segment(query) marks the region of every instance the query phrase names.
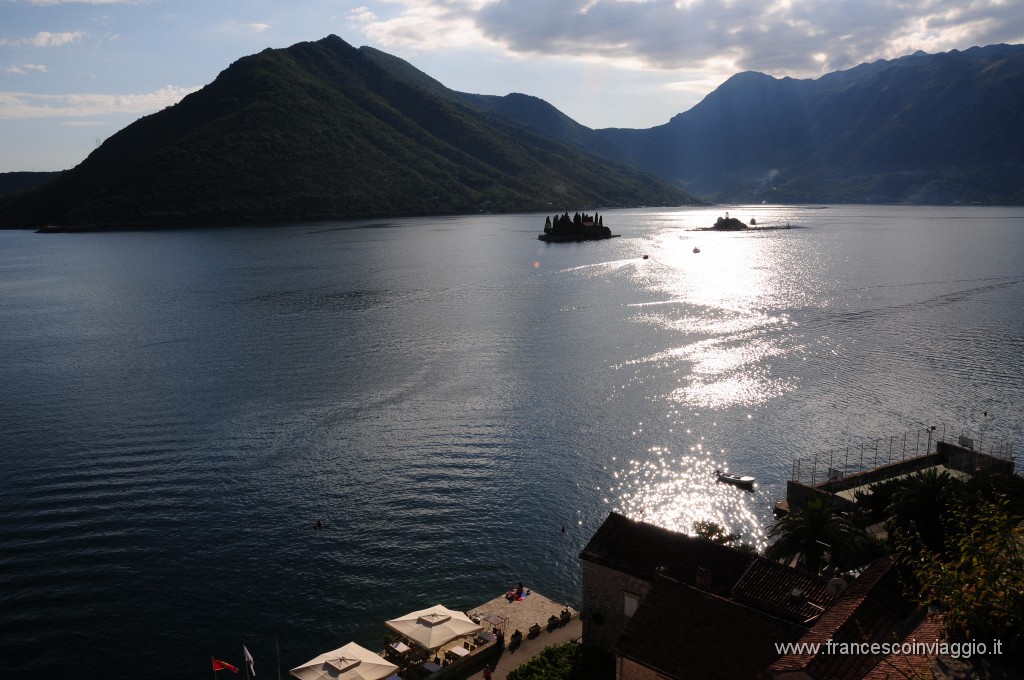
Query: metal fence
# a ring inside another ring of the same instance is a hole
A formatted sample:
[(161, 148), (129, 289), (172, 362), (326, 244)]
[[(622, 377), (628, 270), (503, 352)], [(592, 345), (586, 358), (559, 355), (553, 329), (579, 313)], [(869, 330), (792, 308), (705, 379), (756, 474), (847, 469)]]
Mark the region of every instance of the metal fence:
[(984, 453), (1001, 459), (1013, 460), (1013, 444), (1002, 440), (985, 440), (983, 433), (971, 431), (965, 428), (952, 428), (931, 426), (908, 431), (900, 435), (878, 438), (840, 449), (816, 453), (812, 456), (795, 457), (792, 463), (791, 480), (811, 485), (830, 480), (840, 480), (849, 475), (935, 453), (939, 441), (957, 445), (975, 452)]

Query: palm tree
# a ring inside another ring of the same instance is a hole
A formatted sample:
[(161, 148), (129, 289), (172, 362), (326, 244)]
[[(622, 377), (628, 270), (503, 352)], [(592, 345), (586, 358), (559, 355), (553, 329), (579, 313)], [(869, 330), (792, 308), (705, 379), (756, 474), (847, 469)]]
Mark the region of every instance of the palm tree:
[(825, 495), (808, 500), (800, 509), (781, 518), (769, 531), (768, 538), (778, 538), (766, 551), (766, 556), (774, 560), (799, 554), (803, 568), (810, 573), (818, 574), (824, 565), (825, 551), (829, 553), (829, 564), (842, 570), (859, 566), (880, 551), (876, 541), (870, 538), (845, 517), (836, 514), (833, 500)]
[(954, 501), (963, 489), (963, 483), (951, 477), (947, 471), (939, 472), (933, 467), (903, 480), (904, 482), (894, 494), (888, 509), (890, 532), (907, 534), (916, 532), (925, 546), (933, 550), (942, 550), (945, 545), (945, 529)]

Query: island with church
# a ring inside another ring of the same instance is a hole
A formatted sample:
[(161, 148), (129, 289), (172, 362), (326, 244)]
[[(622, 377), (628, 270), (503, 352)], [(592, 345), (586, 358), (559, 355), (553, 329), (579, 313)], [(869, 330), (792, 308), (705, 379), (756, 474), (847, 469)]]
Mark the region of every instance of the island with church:
[[(731, 231), (749, 229), (748, 225), (744, 223), (740, 220), (734, 217), (730, 217), (727, 210), (723, 219), (720, 215), (713, 226), (707, 228), (708, 230)], [(756, 220), (752, 219), (750, 224), (756, 224)]]
[(724, 218), (720, 215), (712, 226), (704, 227), (699, 227), (692, 230), (695, 231), (731, 231), (754, 230), (785, 229), (790, 229), (791, 225), (788, 222), (784, 225), (758, 225), (756, 218), (750, 218), (749, 225), (734, 217), (730, 217), (729, 212), (726, 210)]
[(612, 234), (610, 228), (603, 226), (603, 217), (594, 212), (593, 216), (577, 212), (571, 219), (567, 212), (560, 216), (546, 217), (543, 233), (538, 236), (539, 240), (547, 242), (563, 242), (608, 239), (618, 236)]

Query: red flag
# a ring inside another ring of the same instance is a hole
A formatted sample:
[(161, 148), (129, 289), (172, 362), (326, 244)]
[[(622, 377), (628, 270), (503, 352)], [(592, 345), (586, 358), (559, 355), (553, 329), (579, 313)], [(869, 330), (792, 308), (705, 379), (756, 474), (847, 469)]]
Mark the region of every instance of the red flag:
[(226, 662), (219, 660), (215, 658), (211, 657), (212, 661), (213, 671), (218, 671), (226, 669), (238, 674), (238, 668)]

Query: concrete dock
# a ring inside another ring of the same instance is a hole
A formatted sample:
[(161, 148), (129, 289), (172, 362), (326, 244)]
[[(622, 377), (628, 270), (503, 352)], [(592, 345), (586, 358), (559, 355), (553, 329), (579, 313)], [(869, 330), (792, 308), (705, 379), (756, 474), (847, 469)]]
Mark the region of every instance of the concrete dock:
[[(528, 595), (520, 600), (511, 600), (503, 595), (469, 611), (470, 615), (486, 622), (488, 617), (499, 617), (505, 621), (505, 648), (489, 662), (493, 669), (492, 680), (504, 680), (508, 672), (538, 655), (545, 647), (579, 641), (582, 636), (582, 625), (578, 611), (566, 605), (552, 600), (527, 588)], [(481, 668), (465, 677), (475, 680), (484, 678)], [(518, 644), (512, 641), (512, 632), (520, 630), (524, 636)], [(536, 624), (541, 630), (534, 638), (529, 635), (530, 627)], [(549, 620), (551, 616), (559, 617), (559, 625), (549, 628)], [(560, 617), (566, 609), (570, 615), (568, 622), (562, 623)]]
[(564, 610), (568, 610), (573, 618), (578, 619), (580, 613), (565, 604), (557, 602), (525, 587), (524, 592), (529, 594), (519, 600), (512, 600), (504, 595), (498, 597), (467, 612), (471, 617), (477, 617), (484, 621), (488, 616), (498, 616), (506, 621), (505, 629), (506, 646), (510, 641), (510, 637), (515, 630), (520, 630), (526, 636), (530, 627), (536, 623), (544, 630), (551, 616), (559, 617)]

